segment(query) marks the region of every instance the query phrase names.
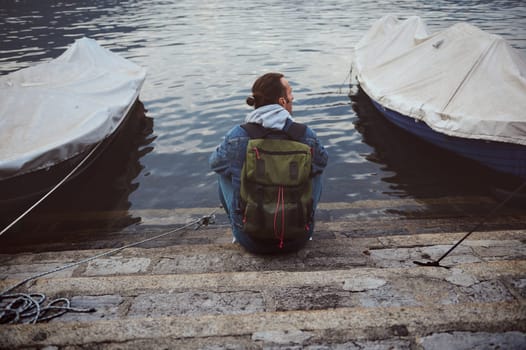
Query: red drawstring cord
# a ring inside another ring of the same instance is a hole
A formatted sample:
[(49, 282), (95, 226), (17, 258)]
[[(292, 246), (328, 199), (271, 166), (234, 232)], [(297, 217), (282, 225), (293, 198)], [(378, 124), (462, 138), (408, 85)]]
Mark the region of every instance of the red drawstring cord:
[(256, 154), (256, 159), (258, 159), (259, 161), (260, 157), (259, 151), (257, 147), (253, 147), (253, 150)]
[[(280, 239), (279, 248), (283, 248), (284, 241), (285, 227), (285, 211), (284, 192), (284, 188), (285, 187), (281, 186), (278, 189), (278, 194), (274, 218), (274, 232), (276, 237)], [(279, 211), (280, 205), (281, 207), (281, 230), (278, 234), (277, 222), (277, 218)]]
[[(284, 190), (284, 186), (279, 186), (274, 218), (274, 231), (276, 238), (280, 239), (279, 248), (283, 248), (284, 243), (285, 227), (285, 207)], [(280, 233), (277, 226), (278, 222), (278, 216), (281, 205), (281, 228)], [(259, 151), (257, 147), (253, 147), (253, 152), (254, 150), (257, 160), (261, 159), (260, 156)], [(311, 151), (312, 153), (312, 148)]]
[(281, 198), (282, 204), (281, 202), (282, 212), (282, 229), (280, 243), (280, 248), (283, 248), (284, 239), (285, 229), (285, 208), (284, 193), (284, 189), (282, 186), (282, 194)]

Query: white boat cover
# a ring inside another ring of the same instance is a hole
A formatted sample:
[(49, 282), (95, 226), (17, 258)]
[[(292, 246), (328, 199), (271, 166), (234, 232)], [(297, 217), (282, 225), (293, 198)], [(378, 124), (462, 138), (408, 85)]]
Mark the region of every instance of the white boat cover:
[(459, 23), (437, 33), (429, 34), (425, 25), (419, 17), (411, 17), (401, 22), (392, 16), (385, 16), (373, 24), (355, 48), (352, 71), (355, 78), (368, 96), (380, 104), (401, 114), (425, 121), (435, 131), (452, 136), (505, 142), (526, 145), (526, 59), (500, 36), (489, 34), (469, 24)]
[(46, 168), (77, 155), (112, 134), (120, 124), (137, 98), (146, 74), (145, 70), (137, 65), (102, 47), (95, 40), (84, 38), (78, 40), (59, 57), (49, 62), (24, 69), (0, 77), (0, 180)]

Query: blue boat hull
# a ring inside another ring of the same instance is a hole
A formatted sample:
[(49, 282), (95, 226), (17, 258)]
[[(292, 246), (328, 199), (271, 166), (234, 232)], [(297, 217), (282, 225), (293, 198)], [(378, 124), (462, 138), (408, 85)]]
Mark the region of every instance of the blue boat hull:
[(416, 136), (436, 146), (450, 151), (462, 156), (476, 161), (496, 171), (513, 175), (521, 178), (526, 179), (526, 146), (515, 144), (457, 137), (449, 136), (435, 131), (428, 126), (425, 122), (416, 120), (384, 107), (372, 99), (372, 102), (376, 109), (390, 121), (399, 127)]

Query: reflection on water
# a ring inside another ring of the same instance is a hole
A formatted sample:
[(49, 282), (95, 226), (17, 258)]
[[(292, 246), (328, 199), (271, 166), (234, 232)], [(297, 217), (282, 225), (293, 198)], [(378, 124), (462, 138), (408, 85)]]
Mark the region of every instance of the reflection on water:
[(497, 188), (511, 190), (519, 186), (522, 181), (517, 178), (496, 172), (479, 164), (432, 145), (390, 123), (373, 105), (370, 99), (360, 88), (356, 93), (350, 96), (358, 118), (355, 122), (355, 127), (363, 136), (363, 142), (373, 147), (374, 151), (367, 156), (368, 160), (381, 166), (383, 173), (382, 181), (389, 185), (389, 189), (385, 193), (400, 197), (425, 198), (464, 195), (488, 195)]
[[(155, 123), (149, 150), (134, 167), (125, 183), (135, 183), (134, 191), (122, 192), (107, 190), (99, 193), (100, 201), (95, 200), (87, 207), (77, 202), (78, 210), (106, 210), (104, 202), (123, 203), (120, 208), (141, 209), (192, 207), (212, 207), (218, 204), (215, 175), (208, 170), (208, 156), (232, 126), (241, 122), (250, 110), (244, 101), (255, 78), (266, 71), (283, 71), (294, 89), (296, 120), (310, 124), (329, 151), (330, 161), (325, 173), (323, 202), (344, 202), (365, 199), (387, 199), (400, 196), (439, 196), (454, 193), (461, 195), (484, 191), (484, 185), (474, 185), (470, 179), (482, 171), (479, 167), (422, 145), (419, 141), (390, 129), (386, 133), (404, 140), (392, 139), (389, 146), (381, 146), (367, 129), (373, 123), (368, 116), (357, 117), (348, 98), (348, 77), (353, 47), (375, 20), (386, 14), (395, 14), (402, 18), (412, 15), (420, 15), (432, 31), (440, 30), (460, 21), (466, 21), (490, 32), (502, 35), (522, 53), (526, 53), (526, 9), (521, 1), (386, 1), (328, 0), (312, 2), (269, 0), (261, 3), (247, 0), (205, 1), (163, 1), (151, 0), (139, 1), (75, 0), (64, 2), (29, 0), (10, 1), (0, 0), (0, 75), (58, 56), (76, 38), (88, 36), (147, 69), (148, 75), (140, 96)], [(104, 188), (108, 169), (102, 164), (93, 173), (100, 176), (97, 188)], [(476, 178), (494, 182), (493, 173)], [(78, 199), (84, 189), (83, 184), (73, 192)], [(368, 130), (381, 131), (384, 126), (373, 126)], [(448, 169), (435, 164), (447, 164)]]

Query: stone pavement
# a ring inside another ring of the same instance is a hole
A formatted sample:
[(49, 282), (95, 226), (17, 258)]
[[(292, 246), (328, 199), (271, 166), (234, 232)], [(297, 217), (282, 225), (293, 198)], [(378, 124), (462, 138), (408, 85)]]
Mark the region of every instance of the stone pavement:
[[(353, 204), (324, 204), (320, 209), (317, 236), (306, 248), (296, 253), (280, 256), (254, 256), (231, 242), (231, 235), (223, 215), (218, 215), (217, 224), (195, 230), (185, 230), (151, 243), (121, 251), (28, 283), (21, 291), (45, 293), (49, 298), (68, 297), (74, 307), (94, 307), (94, 313), (68, 313), (49, 322), (32, 325), (0, 325), (0, 348), (13, 349), (364, 349), (526, 349), (526, 232), (518, 227), (525, 222), (523, 213), (509, 212), (489, 221), (484, 231), (474, 233), (442, 262), (450, 268), (416, 266), (413, 261), (427, 261), (438, 258), (480, 218), (449, 215), (430, 218), (423, 215), (396, 217), (381, 212), (382, 202), (361, 202)], [(27, 277), (98, 254), (108, 249), (83, 249), (79, 242), (69, 246), (28, 246), (27, 251), (0, 255), (0, 290), (4, 289)], [(107, 236), (121, 244), (153, 235), (210, 212), (210, 207), (175, 211), (150, 211), (141, 213), (145, 227), (134, 234)], [(402, 201), (391, 205), (400, 208), (418, 204)]]

